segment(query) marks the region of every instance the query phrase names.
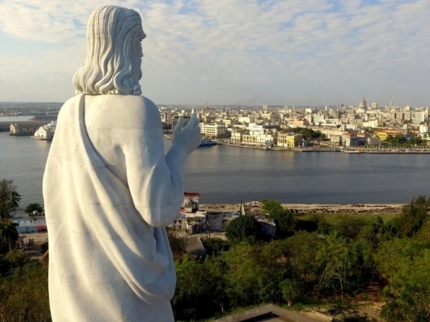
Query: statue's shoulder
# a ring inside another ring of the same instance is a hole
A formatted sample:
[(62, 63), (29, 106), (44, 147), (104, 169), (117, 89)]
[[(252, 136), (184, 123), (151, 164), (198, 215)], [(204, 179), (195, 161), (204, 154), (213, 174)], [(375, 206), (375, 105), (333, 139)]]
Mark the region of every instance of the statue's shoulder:
[(124, 113), (132, 114), (138, 117), (138, 115), (147, 117), (150, 116), (155, 116), (159, 117), (159, 113), (158, 108), (151, 100), (143, 96), (133, 95), (126, 95), (124, 96), (117, 96), (118, 104), (115, 104), (116, 108), (120, 109)]
[(152, 127), (161, 125), (161, 120), (158, 108), (151, 100), (143, 96), (131, 95), (117, 95), (114, 97), (109, 98), (111, 106), (110, 111), (115, 119), (122, 124), (117, 123), (119, 126), (135, 128), (146, 127)]
[(79, 105), (81, 96), (80, 95), (76, 95), (67, 100), (62, 106), (59, 113), (58, 119), (60, 122), (61, 118), (67, 117), (66, 118), (70, 117), (70, 114), (75, 113), (79, 113)]
[(157, 111), (158, 113), (158, 109), (156, 105), (150, 99), (143, 96), (135, 95), (127, 95), (123, 96), (118, 96), (118, 99), (121, 100), (121, 104), (124, 104), (124, 107), (134, 110), (137, 112), (143, 109), (144, 110), (149, 110), (150, 112)]

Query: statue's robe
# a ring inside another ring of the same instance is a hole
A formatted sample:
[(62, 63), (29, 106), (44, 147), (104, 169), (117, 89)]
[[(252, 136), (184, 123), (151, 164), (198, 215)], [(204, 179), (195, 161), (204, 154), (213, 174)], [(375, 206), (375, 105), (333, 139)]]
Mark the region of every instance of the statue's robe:
[[(124, 103), (123, 112), (126, 116), (131, 111), (138, 111), (138, 115), (128, 115), (129, 123), (112, 114), (112, 124), (120, 124), (103, 132), (100, 138), (91, 141), (85, 119), (85, 95), (79, 95), (72, 98), (64, 104), (59, 115), (56, 130), (46, 165), (43, 183), (43, 192), (49, 238), (49, 297), (53, 321), (173, 321), (173, 316), (170, 301), (174, 293), (176, 279), (171, 251), (164, 227), (175, 219), (183, 200), (183, 189), (180, 169), (175, 164), (169, 165), (165, 160), (160, 116), (157, 107), (148, 99), (138, 96), (106, 95), (106, 105)], [(110, 165), (96, 147), (104, 145), (102, 151), (112, 151), (124, 158), (124, 164)], [(107, 107), (105, 117), (110, 117)], [(135, 106), (127, 111), (129, 104)], [(123, 178), (118, 173), (127, 174)], [(136, 121), (130, 118), (142, 118)]]

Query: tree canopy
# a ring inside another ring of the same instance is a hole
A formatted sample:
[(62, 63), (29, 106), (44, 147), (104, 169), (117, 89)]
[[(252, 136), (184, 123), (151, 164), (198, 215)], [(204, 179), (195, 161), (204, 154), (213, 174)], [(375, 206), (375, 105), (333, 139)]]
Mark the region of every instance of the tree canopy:
[(232, 220), (228, 225), (226, 231), (226, 236), (231, 242), (236, 243), (246, 240), (255, 240), (260, 237), (261, 229), (260, 225), (256, 219), (252, 216), (241, 216)]
[(0, 219), (10, 218), (10, 212), (14, 211), (19, 205), (21, 197), (17, 191), (17, 187), (14, 185), (13, 180), (2, 179), (0, 182)]
[(32, 214), (35, 210), (38, 213), (42, 213), (44, 210), (42, 206), (38, 203), (31, 203), (25, 208), (25, 212), (29, 214)]

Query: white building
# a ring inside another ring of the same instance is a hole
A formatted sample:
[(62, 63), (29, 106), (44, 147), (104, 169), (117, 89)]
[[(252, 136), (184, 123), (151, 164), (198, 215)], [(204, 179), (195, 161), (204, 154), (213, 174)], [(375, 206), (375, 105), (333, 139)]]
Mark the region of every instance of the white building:
[(204, 127), (204, 136), (210, 138), (221, 138), (225, 137), (227, 133), (227, 129), (225, 125), (223, 124), (219, 124), (213, 123), (215, 124), (205, 124)]
[(423, 123), (426, 119), (427, 116), (425, 111), (416, 111), (415, 114), (414, 123), (418, 125), (421, 123)]
[(55, 132), (56, 126), (56, 121), (51, 121), (51, 123), (42, 126), (37, 130), (34, 133), (34, 138), (42, 140), (52, 140)]
[(248, 127), (250, 134), (251, 135), (255, 135), (264, 134), (264, 130), (263, 125), (259, 125), (255, 123), (250, 123)]
[(425, 125), (421, 125), (420, 124), (419, 129), (420, 134), (428, 134), (429, 132), (429, 126)]
[(363, 127), (373, 128), (377, 128), (379, 125), (379, 124), (378, 120), (375, 119), (373, 120), (366, 121), (362, 123)]

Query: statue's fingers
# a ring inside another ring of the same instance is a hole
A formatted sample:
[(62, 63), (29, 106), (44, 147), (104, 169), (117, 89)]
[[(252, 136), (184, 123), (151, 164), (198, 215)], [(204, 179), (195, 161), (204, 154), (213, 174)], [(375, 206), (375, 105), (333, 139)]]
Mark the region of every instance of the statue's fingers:
[(187, 125), (188, 127), (193, 128), (194, 128), (196, 123), (198, 123), (198, 120), (195, 114), (193, 114), (190, 119)]
[(184, 122), (184, 120), (183, 116), (179, 116), (178, 121), (175, 127), (174, 131), (176, 132), (181, 130)]

